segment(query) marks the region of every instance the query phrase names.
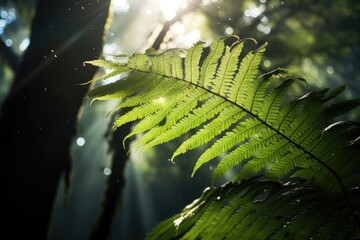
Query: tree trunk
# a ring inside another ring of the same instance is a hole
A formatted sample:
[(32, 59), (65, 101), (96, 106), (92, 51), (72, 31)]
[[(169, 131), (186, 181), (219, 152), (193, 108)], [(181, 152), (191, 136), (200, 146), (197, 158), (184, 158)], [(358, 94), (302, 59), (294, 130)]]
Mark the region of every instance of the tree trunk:
[(70, 158), (69, 147), (76, 130), (76, 124), (78, 112), (88, 88), (79, 84), (90, 80), (97, 69), (89, 66), (83, 67), (83, 61), (97, 59), (102, 50), (104, 28), (108, 15), (110, 0), (97, 0), (57, 1), (39, 0), (37, 5), (36, 14), (32, 24), (30, 44), (24, 56), (23, 60), (14, 80), (12, 88), (4, 104), (0, 118), (0, 137), (2, 141), (0, 155), (2, 163), (4, 164), (6, 192), (3, 196), (6, 200), (6, 214), (4, 220), (7, 224), (4, 236), (8, 233), (11, 239), (17, 239), (25, 236), (29, 239), (46, 239), (52, 207), (61, 173), (70, 173)]

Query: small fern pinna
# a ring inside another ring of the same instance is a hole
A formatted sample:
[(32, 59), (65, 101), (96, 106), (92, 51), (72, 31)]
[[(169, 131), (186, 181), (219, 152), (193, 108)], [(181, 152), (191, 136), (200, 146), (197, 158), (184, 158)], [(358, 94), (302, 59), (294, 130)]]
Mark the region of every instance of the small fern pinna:
[(360, 99), (335, 102), (334, 98), (344, 90), (343, 86), (333, 90), (323, 89), (294, 97), (293, 84), (304, 84), (305, 80), (290, 73), (285, 69), (279, 68), (267, 73), (259, 74), (259, 67), (265, 48), (265, 44), (252, 51), (243, 51), (256, 44), (254, 39), (239, 39), (236, 35), (215, 40), (209, 47), (200, 41), (189, 49), (170, 49), (160, 53), (150, 49), (143, 54), (117, 55), (120, 61), (93, 60), (87, 63), (112, 70), (110, 73), (93, 80), (101, 80), (121, 74), (121, 78), (116, 82), (96, 88), (88, 93), (91, 98), (100, 100), (121, 99), (118, 108), (129, 108), (128, 112), (115, 120), (115, 128), (130, 122), (136, 123), (132, 131), (126, 138), (142, 132), (142, 138), (133, 145), (141, 150), (168, 142), (190, 132), (191, 136), (176, 149), (171, 159), (181, 158), (181, 154), (206, 145), (206, 149), (197, 160), (192, 175), (204, 164), (214, 159), (221, 158), (213, 173), (213, 181), (231, 170), (237, 169), (231, 184), (205, 191), (201, 197), (183, 210), (183, 212), (160, 224), (148, 235), (148, 239), (306, 239), (314, 238), (349, 239), (359, 237), (359, 209), (360, 163), (359, 159), (360, 123), (347, 121), (336, 121), (337, 117), (360, 105)]

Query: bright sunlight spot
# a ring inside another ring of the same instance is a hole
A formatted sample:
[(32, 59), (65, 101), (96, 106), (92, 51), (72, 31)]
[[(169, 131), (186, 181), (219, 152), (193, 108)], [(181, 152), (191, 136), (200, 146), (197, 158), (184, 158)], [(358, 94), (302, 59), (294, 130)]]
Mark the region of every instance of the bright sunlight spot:
[(200, 40), (200, 37), (201, 35), (199, 30), (194, 30), (192, 31), (188, 34), (185, 36), (185, 42), (188, 43), (194, 43)]
[(128, 4), (127, 0), (112, 0), (111, 3), (113, 8), (116, 13), (128, 12), (129, 8), (129, 4)]
[(104, 54), (113, 54), (113, 53), (118, 51), (118, 45), (115, 43), (108, 43), (104, 45), (103, 50)]
[(246, 11), (245, 9), (244, 15), (247, 17), (251, 18), (255, 18), (257, 17), (266, 10), (266, 8), (264, 4), (261, 4), (258, 8), (255, 4), (251, 4), (251, 5)]
[(261, 23), (257, 25), (257, 30), (266, 34), (269, 34), (271, 32), (271, 28), (268, 26), (262, 23)]
[(165, 0), (156, 0), (157, 4), (158, 5), (166, 20), (170, 20), (174, 18), (176, 15), (177, 11), (181, 8), (186, 8), (187, 4), (187, 0), (171, 0), (173, 1)]
[(170, 27), (171, 31), (173, 31), (173, 33), (178, 34), (182, 34), (184, 33), (186, 29), (183, 23), (179, 22), (177, 22)]
[(29, 45), (30, 44), (30, 40), (27, 36), (27, 38), (24, 38), (21, 42), (19, 46), (19, 50), (21, 51), (25, 51)]
[(162, 104), (165, 103), (166, 99), (162, 97), (160, 97), (156, 99), (153, 101), (156, 103)]
[(76, 144), (79, 146), (83, 146), (85, 143), (85, 139), (81, 137), (79, 137), (78, 139), (77, 137)]

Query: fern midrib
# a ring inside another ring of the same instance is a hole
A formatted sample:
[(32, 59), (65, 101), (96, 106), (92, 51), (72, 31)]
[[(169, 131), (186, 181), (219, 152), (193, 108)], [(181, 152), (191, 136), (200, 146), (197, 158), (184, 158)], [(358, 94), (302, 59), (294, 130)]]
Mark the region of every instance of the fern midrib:
[[(156, 73), (162, 77), (170, 78), (192, 85), (197, 88), (199, 88), (216, 96), (236, 106), (248, 114), (252, 116), (264, 125), (289, 142), (298, 148), (313, 159), (319, 163), (333, 175), (338, 183), (343, 194), (353, 214), (359, 229), (360, 229), (360, 222), (355, 212), (355, 210), (351, 202), (347, 192), (345, 188), (339, 175), (329, 166), (303, 147), (285, 135), (274, 127), (262, 119), (256, 114), (251, 112), (251, 111), (221, 95), (195, 83), (186, 80), (185, 77), (182, 79), (176, 77), (168, 76), (164, 74)], [(151, 71), (145, 71), (133, 68), (128, 66), (129, 69), (147, 74), (151, 73)]]
[[(239, 108), (259, 121), (264, 125), (269, 128), (277, 134), (279, 135), (295, 146), (300, 149), (306, 154), (322, 165), (328, 170), (336, 177), (340, 184), (340, 182), (342, 182), (340, 178), (332, 168), (322, 161), (317, 157), (297, 143), (290, 138), (283, 134), (282, 132), (271, 125), (264, 120), (260, 118), (257, 114), (253, 113), (249, 110), (238, 104), (228, 99), (224, 96), (223, 96), (204, 87), (183, 79), (178, 78), (169, 76), (162, 74), (158, 74), (158, 75), (163, 77), (172, 78), (183, 82), (194, 86), (212, 94), (228, 102), (229, 102)], [(139, 69), (130, 68), (129, 66), (129, 69), (134, 70), (145, 73), (150, 73), (150, 72), (138, 70)]]

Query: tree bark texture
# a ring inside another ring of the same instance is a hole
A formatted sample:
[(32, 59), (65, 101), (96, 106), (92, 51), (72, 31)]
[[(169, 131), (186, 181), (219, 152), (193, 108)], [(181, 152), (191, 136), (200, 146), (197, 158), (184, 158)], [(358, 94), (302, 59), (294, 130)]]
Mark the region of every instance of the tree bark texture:
[(88, 88), (79, 84), (90, 80), (95, 73), (96, 68), (89, 66), (83, 67), (83, 61), (97, 59), (102, 51), (104, 32), (109, 11), (110, 0), (79, 0), (75, 1), (67, 0), (61, 1), (39, 0), (37, 4), (36, 13), (32, 23), (30, 44), (24, 56), (7, 99), (4, 104), (0, 117), (1, 146), (0, 156), (5, 172), (5, 193), (3, 197), (6, 201), (5, 218), (6, 226), (5, 231), (11, 239), (22, 239), (18, 237), (28, 237), (25, 239), (46, 239), (54, 200), (61, 174), (70, 172), (71, 165), (69, 148), (76, 130), (76, 125), (78, 112)]

